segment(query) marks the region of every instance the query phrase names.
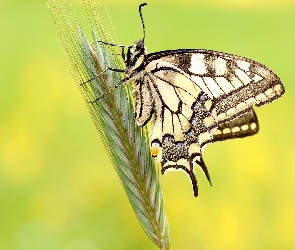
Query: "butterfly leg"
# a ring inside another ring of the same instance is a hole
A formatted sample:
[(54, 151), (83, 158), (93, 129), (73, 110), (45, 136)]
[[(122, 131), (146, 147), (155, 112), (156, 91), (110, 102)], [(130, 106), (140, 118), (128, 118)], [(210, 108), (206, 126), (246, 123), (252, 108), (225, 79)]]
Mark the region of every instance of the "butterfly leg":
[(118, 87), (123, 83), (128, 81), (133, 77), (127, 77), (125, 78), (120, 81), (113, 87), (106, 92), (104, 94), (97, 98), (93, 101), (89, 102), (92, 104), (98, 101), (102, 98), (103, 98), (110, 93), (116, 88)]
[(80, 84), (80, 86), (81, 86), (89, 82), (93, 81), (93, 80), (98, 78), (99, 77), (107, 71), (110, 70), (116, 72), (120, 72), (122, 73), (126, 71), (122, 69), (109, 68), (111, 67), (108, 68), (104, 70), (94, 77)]

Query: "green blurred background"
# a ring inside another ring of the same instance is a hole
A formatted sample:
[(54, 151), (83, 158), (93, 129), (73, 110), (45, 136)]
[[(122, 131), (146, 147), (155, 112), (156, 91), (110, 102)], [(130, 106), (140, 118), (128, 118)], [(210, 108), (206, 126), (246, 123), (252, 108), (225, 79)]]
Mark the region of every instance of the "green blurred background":
[[(65, 56), (58, 41), (58, 35), (44, 0), (0, 0), (0, 187), (0, 249), (32, 250), (47, 249), (83, 250), (110, 249), (157, 249), (144, 234), (136, 218), (104, 149), (85, 105), (71, 77)], [(254, 137), (209, 145), (205, 151), (204, 158), (211, 175), (213, 187), (208, 184), (201, 172), (197, 170), (200, 192), (199, 198), (194, 198), (188, 178), (181, 172), (171, 172), (161, 177), (171, 233), (171, 249), (199, 249), (203, 250), (228, 249), (295, 249), (295, 182), (294, 121), (295, 89), (294, 85), (295, 55), (295, 1), (233, 1), (161, 1), (151, 0), (143, 10), (146, 27), (146, 44), (151, 52), (168, 49), (187, 48), (206, 48), (241, 55), (265, 64), (278, 74), (287, 89), (282, 99), (256, 110), (260, 123), (261, 131)], [(106, 2), (119, 42), (128, 45), (142, 37), (141, 25), (138, 14), (138, 6), (142, 1)], [(83, 9), (83, 5), (78, 5), (77, 9)]]

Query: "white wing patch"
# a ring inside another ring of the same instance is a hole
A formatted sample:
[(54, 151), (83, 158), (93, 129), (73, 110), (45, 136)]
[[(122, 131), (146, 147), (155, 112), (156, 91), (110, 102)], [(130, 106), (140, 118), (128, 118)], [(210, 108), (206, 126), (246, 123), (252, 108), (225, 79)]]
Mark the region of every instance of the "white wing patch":
[(200, 90), (198, 87), (191, 79), (184, 75), (177, 73), (179, 74), (172, 74), (174, 75), (174, 79), (170, 82), (173, 86), (177, 87), (175, 91), (182, 90), (194, 97), (197, 98), (200, 92)]
[(192, 54), (191, 59), (191, 64), (189, 69), (192, 73), (199, 74), (201, 75), (207, 73), (206, 68), (204, 60), (204, 54), (195, 53), (197, 54)]
[(203, 78), (199, 76), (193, 75), (192, 74), (191, 78), (196, 84), (198, 86), (205, 92), (211, 97), (209, 98), (213, 98), (213, 95), (212, 94), (205, 83), (204, 82)]
[(226, 70), (226, 60), (225, 60), (222, 58), (217, 58), (215, 61), (215, 65), (216, 75), (219, 76), (223, 76), (225, 74)]
[(250, 63), (246, 61), (238, 60), (236, 62), (238, 67), (247, 72), (249, 72), (250, 68)]
[(252, 78), (254, 82), (258, 82), (263, 79), (262, 77), (256, 74), (254, 74), (256, 75)]
[(174, 139), (176, 142), (181, 141), (185, 140), (184, 139), (184, 132), (185, 132), (181, 125), (181, 124), (177, 115), (175, 113), (173, 116), (173, 122), (174, 132), (173, 130)]
[(192, 105), (195, 101), (198, 96), (194, 97), (196, 96), (192, 95), (188, 92), (182, 89), (176, 89), (176, 91), (181, 100), (185, 105), (186, 106), (190, 108), (191, 108)]
[(163, 126), (163, 134), (168, 134), (172, 135), (173, 133), (173, 125), (172, 114), (168, 109), (164, 109), (164, 113)]
[(241, 82), (245, 85), (249, 84), (251, 82), (251, 78), (242, 70), (240, 69), (236, 69), (235, 72), (236, 74), (239, 78)]
[(224, 94), (224, 93), (218, 85), (216, 81), (211, 77), (205, 77), (203, 78), (205, 83), (207, 87), (207, 89), (209, 89), (211, 93), (214, 97), (215, 98), (217, 98)]
[(185, 118), (189, 121), (191, 118), (193, 114), (193, 110), (192, 110), (190, 105), (184, 104), (182, 106), (182, 113)]
[(170, 109), (171, 111), (176, 112), (178, 109), (179, 101), (180, 101), (177, 95), (176, 94), (174, 87), (170, 85), (170, 84), (166, 82), (161, 80), (157, 80), (157, 83), (156, 88), (159, 92), (159, 96), (163, 99), (163, 103), (167, 105)]
[(242, 86), (243, 86), (242, 82), (236, 77), (232, 77), (231, 82), (231, 83), (235, 89), (237, 89), (241, 87)]
[(220, 86), (223, 91), (223, 93), (228, 93), (234, 90), (235, 89), (233, 85), (223, 77), (216, 77), (215, 79), (218, 85), (219, 86)]

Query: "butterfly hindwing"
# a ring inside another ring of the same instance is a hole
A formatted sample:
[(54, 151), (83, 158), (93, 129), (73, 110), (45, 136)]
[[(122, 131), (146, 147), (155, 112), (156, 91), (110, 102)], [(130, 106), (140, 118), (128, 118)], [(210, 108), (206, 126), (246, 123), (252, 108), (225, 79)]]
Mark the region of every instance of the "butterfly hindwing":
[[(169, 170), (173, 169), (180, 170), (184, 170), (188, 175), (191, 181), (195, 197), (198, 195), (198, 189), (196, 177), (194, 171), (194, 165), (200, 167), (203, 172), (210, 183), (211, 184), (209, 173), (202, 157), (203, 148), (200, 147), (196, 142), (199, 135), (197, 131), (192, 130), (191, 132), (186, 134), (186, 137), (184, 142), (180, 144), (176, 144), (171, 141), (164, 141), (162, 149), (162, 174)], [(253, 135), (257, 133), (259, 129), (258, 121), (255, 113), (253, 109), (251, 109), (243, 115), (225, 123), (219, 126), (213, 133), (212, 139), (207, 141), (203, 145), (214, 142), (237, 138), (241, 138)]]
[(144, 126), (150, 120), (153, 113), (154, 108), (153, 103), (154, 98), (152, 94), (153, 94), (148, 83), (144, 82), (140, 79), (138, 79), (138, 84), (136, 84), (134, 90), (133, 88), (134, 104), (135, 109), (134, 111), (134, 115), (136, 122), (138, 126)]

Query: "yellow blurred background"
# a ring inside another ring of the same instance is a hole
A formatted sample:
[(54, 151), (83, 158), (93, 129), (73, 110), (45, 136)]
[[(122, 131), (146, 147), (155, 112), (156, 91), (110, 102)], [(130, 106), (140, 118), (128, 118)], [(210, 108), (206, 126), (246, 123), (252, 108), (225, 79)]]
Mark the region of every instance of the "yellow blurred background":
[[(70, 74), (66, 59), (58, 39), (58, 35), (44, 0), (1, 0), (0, 5), (0, 217), (0, 249), (32, 250), (63, 249), (67, 250), (130, 249), (157, 249), (146, 236), (137, 221), (116, 174), (100, 141), (91, 118)], [(295, 85), (294, 81), (295, 57), (295, 1), (286, 0), (258, 1), (164, 1), (150, 0), (144, 10), (146, 33), (146, 44), (151, 52), (170, 49), (187, 48), (206, 48), (241, 55), (265, 64), (278, 74), (286, 88), (286, 93), (280, 100), (256, 110), (260, 124), (261, 131), (254, 137), (208, 145), (204, 157), (211, 176), (213, 187), (209, 186), (202, 173), (197, 170), (200, 193), (198, 198), (194, 198), (188, 178), (181, 172), (171, 172), (161, 177), (171, 234), (171, 249), (202, 250), (295, 249), (295, 178), (294, 125)], [(105, 0), (118, 39), (121, 44), (129, 45), (142, 37), (141, 23), (138, 14), (138, 6), (142, 1), (109, 1)], [(78, 4), (77, 11), (84, 7)]]

